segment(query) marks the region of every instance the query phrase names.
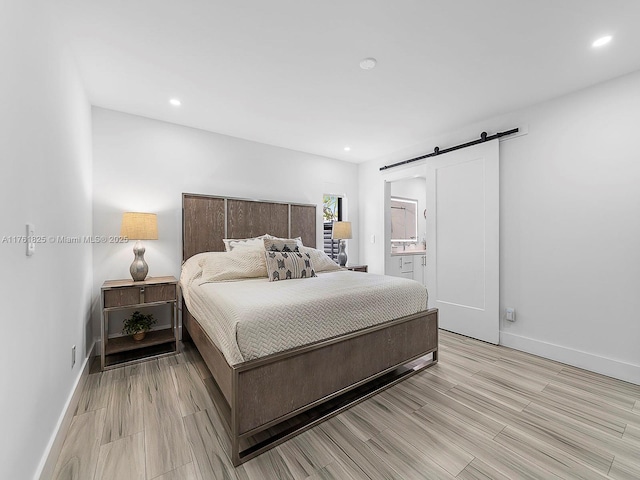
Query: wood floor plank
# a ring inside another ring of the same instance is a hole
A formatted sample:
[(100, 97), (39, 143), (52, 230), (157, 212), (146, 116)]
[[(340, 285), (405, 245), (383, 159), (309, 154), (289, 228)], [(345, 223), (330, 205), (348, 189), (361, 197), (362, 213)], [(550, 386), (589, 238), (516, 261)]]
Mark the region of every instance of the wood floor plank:
[(563, 478), (570, 477), (584, 479), (603, 480), (607, 478), (605, 474), (593, 470), (574, 459), (559, 449), (554, 447), (543, 441), (525, 434), (513, 427), (508, 426), (493, 439), (493, 440), (523, 457), (528, 459)]
[(550, 380), (536, 377), (530, 369), (524, 368), (518, 372), (496, 365), (487, 365), (480, 371), (473, 375), (475, 377), (483, 377), (495, 384), (518, 391), (525, 392), (537, 392), (541, 391), (549, 384)]
[(340, 415), (319, 425), (317, 429), (334, 447), (330, 449), (331, 453), (342, 466), (347, 468), (352, 471), (352, 476), (360, 474), (372, 479), (390, 480), (394, 480), (398, 478), (398, 474), (391, 468), (371, 452), (364, 444), (342, 421), (343, 416)]
[(71, 423), (64, 442), (52, 477), (55, 480), (84, 480), (93, 479), (95, 473), (98, 460), (100, 444), (105, 417), (105, 409), (91, 411), (74, 417)]
[(546, 480), (560, 478), (542, 467), (504, 447), (491, 439), (487, 439), (482, 432), (463, 421), (449, 415), (437, 409), (432, 409), (426, 406), (414, 413), (421, 421), (424, 428), (434, 431), (453, 442), (490, 467), (511, 479), (527, 479)]
[(361, 480), (369, 477), (362, 477), (362, 472), (354, 471), (343, 465), (338, 462), (334, 462), (329, 464), (308, 477), (307, 480)]
[(632, 462), (628, 460), (621, 458), (616, 458), (613, 463), (609, 472), (609, 477), (618, 480), (636, 480), (640, 479), (640, 464)]
[(623, 440), (636, 444), (638, 445), (639, 459), (640, 457), (640, 428), (630, 424), (628, 424), (625, 429), (622, 436)]
[(478, 358), (474, 358), (473, 354), (463, 349), (455, 350), (456, 347), (449, 347), (443, 346), (439, 351), (439, 361), (448, 365), (453, 365), (470, 373), (476, 373), (494, 362), (483, 362)]
[(633, 398), (640, 398), (640, 385), (636, 385), (597, 373), (574, 367), (564, 367), (558, 374), (559, 379), (567, 377), (580, 380), (588, 384), (592, 384), (605, 389), (611, 389)]
[(229, 457), (231, 456), (231, 439), (228, 433), (229, 428), (228, 424), (225, 428), (226, 421), (220, 413), (219, 408), (219, 402), (222, 402), (223, 396), (215, 384), (212, 377), (210, 377), (203, 380), (207, 392), (215, 405), (213, 409), (208, 410), (209, 417), (213, 424), (218, 440)]
[(388, 400), (394, 404), (398, 408), (407, 413), (411, 413), (425, 405), (425, 401), (408, 390), (399, 388), (399, 385), (394, 386), (380, 393), (378, 396)]
[(393, 422), (389, 417), (380, 416), (378, 411), (372, 410), (370, 406), (371, 405), (368, 401), (360, 404), (344, 412), (341, 416), (341, 421), (362, 441), (369, 440), (382, 431), (393, 426)]
[(374, 413), (381, 415), (387, 414), (392, 420), (393, 425), (376, 437), (384, 436), (386, 432), (392, 431), (418, 450), (434, 464), (439, 466), (453, 476), (457, 475), (472, 461), (474, 457), (454, 443), (436, 433), (424, 428), (416, 421), (416, 417), (406, 413), (390, 401), (381, 396), (377, 396), (367, 402)]
[(546, 366), (542, 366), (531, 363), (525, 363), (521, 358), (505, 357), (501, 357), (495, 362), (495, 366), (519, 375), (524, 372), (540, 381), (547, 383), (552, 379), (557, 377), (558, 369), (550, 369)]
[(429, 369), (413, 376), (401, 383), (402, 384), (407, 384), (418, 383), (425, 386), (426, 388), (430, 388), (438, 391), (443, 393), (454, 387), (456, 383), (451, 382), (441, 377), (431, 374)]
[(106, 411), (106, 421), (101, 442), (103, 445), (134, 434), (143, 431), (143, 378), (139, 375), (133, 375), (129, 376), (117, 378), (113, 380), (109, 399)]
[(117, 375), (117, 371), (108, 371), (88, 375), (74, 415), (80, 415), (87, 412), (105, 408), (107, 407), (109, 401), (112, 382), (114, 376)]
[(453, 335), (441, 335), (440, 340), (440, 347), (445, 348), (450, 348), (453, 353), (462, 357), (487, 364), (491, 364), (494, 363), (501, 358), (500, 350), (497, 349), (490, 345), (485, 349), (476, 342), (470, 343), (456, 339)]
[(277, 450), (273, 449), (266, 452), (250, 460), (243, 465), (244, 469), (248, 476), (249, 480), (277, 479), (282, 480), (294, 480), (293, 475)]
[(513, 411), (485, 396), (480, 395), (475, 391), (459, 385), (446, 394), (477, 411), (495, 419), (501, 419), (509, 425), (513, 426), (534, 437), (553, 445), (599, 471), (606, 473), (609, 469), (613, 460), (613, 455), (587, 438), (575, 434), (563, 427), (551, 422), (545, 417), (527, 412), (527, 408), (522, 412)]
[(198, 469), (203, 479), (235, 479), (237, 478), (234, 468), (222, 446), (219, 442), (215, 432), (215, 428), (206, 409), (184, 417), (183, 420), (188, 439), (193, 453), (194, 461), (195, 465)]
[(197, 474), (196, 468), (194, 463), (190, 463), (177, 468), (152, 480), (205, 480)]
[(456, 478), (460, 480), (513, 480), (477, 458), (475, 458)]
[(390, 430), (386, 430), (375, 437), (366, 442), (372, 451), (399, 474), (400, 478), (425, 479), (429, 480), (438, 479), (452, 479), (456, 478), (438, 465), (433, 463), (419, 450), (409, 443), (402, 437)]
[(279, 453), (287, 465), (294, 478), (306, 478), (312, 475), (317, 471), (334, 462), (335, 460), (331, 454), (327, 442), (313, 430), (302, 433), (290, 441), (286, 442), (278, 447)]
[(189, 343), (185, 345), (183, 350), (183, 354), (188, 363), (195, 367), (201, 379), (211, 378), (211, 374), (202, 357), (198, 351), (193, 344)]
[(220, 394), (198, 351), (188, 342), (179, 354), (90, 375), (60, 457), (53, 478), (93, 480), (140, 478), (140, 469), (148, 480), (205, 480), (222, 478), (231, 480), (322, 479), (375, 479), (452, 478), (476, 480), (583, 478), (639, 479), (640, 471), (640, 387), (512, 349), (496, 346), (442, 331), (439, 363), (234, 469), (229, 459), (230, 439), (216, 403)]
[(440, 360), (437, 364), (429, 368), (429, 373), (440, 378), (456, 385), (462, 383), (463, 385), (472, 374), (457, 366), (443, 363)]
[(181, 416), (177, 395), (171, 373), (170, 367), (154, 362), (148, 362), (145, 367), (145, 380), (143, 396), (143, 409), (146, 455), (146, 473), (149, 480), (175, 469), (192, 461), (192, 457)]
[(579, 422), (575, 422), (570, 419), (553, 411), (537, 405), (532, 404), (525, 410), (526, 418), (536, 421), (539, 419), (545, 419), (552, 427), (551, 431), (562, 433), (569, 441), (573, 440), (579, 442), (595, 451), (605, 452), (613, 457), (623, 456), (625, 458), (633, 460), (640, 459), (639, 451), (635, 447), (618, 436), (611, 435), (584, 423)]
[(536, 366), (551, 372), (559, 372), (567, 366), (561, 363), (525, 352), (506, 347), (498, 347), (501, 358), (502, 358), (520, 362), (526, 366)]
[(584, 379), (574, 376), (566, 375), (562, 376), (559, 374), (557, 378), (550, 381), (550, 384), (556, 385), (560, 385), (564, 387), (570, 386), (586, 395), (597, 397), (603, 402), (609, 405), (617, 406), (628, 410), (632, 410), (635, 403), (635, 399), (629, 395), (593, 382), (585, 382)]
[[(559, 400), (550, 395), (541, 392), (540, 394), (531, 396), (531, 404), (540, 406), (553, 411), (568, 418), (576, 422), (585, 424), (614, 436), (621, 437), (627, 424), (624, 420), (620, 419), (606, 411), (593, 409), (586, 406), (577, 404), (566, 399)], [(628, 412), (629, 416), (634, 414)]]
[(416, 390), (415, 387), (403, 383), (398, 386), (402, 389), (407, 388), (425, 400), (425, 409), (436, 409), (446, 414), (457, 418), (466, 424), (478, 431), (480, 435), (484, 435), (488, 438), (492, 438), (502, 430), (507, 425), (487, 416), (480, 414), (476, 411), (461, 403), (453, 400), (448, 396), (437, 391), (424, 388)]
[(186, 416), (201, 411), (214, 408), (214, 405), (195, 367), (190, 364), (179, 364), (171, 367), (173, 378), (178, 395), (179, 405), (182, 416)]
[(144, 372), (144, 361), (139, 363), (132, 364), (116, 370), (122, 370), (123, 372), (123, 376), (129, 376), (138, 375)]
[(560, 409), (563, 405), (566, 407), (565, 412), (580, 412), (584, 411), (593, 415), (598, 415), (602, 416), (603, 420), (612, 424), (609, 428), (617, 429), (614, 425), (627, 424), (631, 424), (640, 427), (640, 416), (629, 410), (600, 402), (598, 399), (578, 394), (575, 389), (561, 387), (549, 384), (541, 392), (533, 397), (532, 401), (542, 398), (545, 402), (550, 403)]
[(511, 409), (518, 411), (522, 411), (525, 407), (531, 403), (529, 396), (532, 392), (514, 383), (507, 381), (502, 381), (493, 375), (489, 374), (482, 374), (485, 372), (479, 372), (466, 382), (465, 387), (475, 390), (482, 394), (487, 396)]
[(111, 479), (126, 480), (145, 480), (145, 463), (144, 440), (144, 434), (141, 430), (139, 433), (119, 439), (111, 443), (103, 444), (100, 448), (95, 476), (95, 480), (107, 480)]

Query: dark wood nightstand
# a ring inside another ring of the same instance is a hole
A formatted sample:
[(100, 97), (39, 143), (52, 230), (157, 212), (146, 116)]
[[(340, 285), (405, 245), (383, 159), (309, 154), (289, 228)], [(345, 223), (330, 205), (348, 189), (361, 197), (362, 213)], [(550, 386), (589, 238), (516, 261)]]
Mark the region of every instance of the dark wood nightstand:
[[(178, 350), (177, 303), (179, 296), (177, 279), (171, 275), (164, 277), (149, 277), (145, 280), (137, 282), (130, 280), (114, 280), (104, 282), (101, 291), (102, 325), (101, 340), (101, 366), (103, 370), (142, 360), (150, 357), (176, 353)], [(137, 309), (157, 305), (168, 305), (171, 309), (171, 327), (162, 329), (149, 331), (143, 340), (135, 342), (131, 336), (125, 336), (109, 338), (109, 312), (126, 309), (133, 311)]]
[(368, 265), (347, 265), (345, 268), (348, 270), (352, 271), (368, 273)]

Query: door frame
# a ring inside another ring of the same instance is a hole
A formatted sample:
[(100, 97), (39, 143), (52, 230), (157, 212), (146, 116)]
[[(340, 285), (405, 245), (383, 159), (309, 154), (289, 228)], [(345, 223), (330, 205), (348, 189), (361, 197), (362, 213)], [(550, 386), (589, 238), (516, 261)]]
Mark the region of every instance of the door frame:
[(421, 161), (417, 161), (405, 167), (398, 167), (392, 171), (383, 171), (381, 178), (381, 194), (383, 199), (384, 245), (384, 272), (386, 275), (390, 271), (391, 251), (391, 221), (390, 210), (391, 182), (420, 177), (425, 177), (426, 169), (426, 160)]

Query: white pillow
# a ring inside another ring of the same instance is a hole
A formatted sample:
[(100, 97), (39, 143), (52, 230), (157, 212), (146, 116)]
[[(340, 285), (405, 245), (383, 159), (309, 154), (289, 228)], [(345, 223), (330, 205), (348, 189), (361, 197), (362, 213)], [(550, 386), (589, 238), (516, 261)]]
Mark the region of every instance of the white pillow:
[(192, 256), (183, 262), (180, 281), (183, 289), (191, 285), (193, 281), (200, 278), (202, 270), (202, 267), (208, 257), (219, 252), (204, 252)]
[(323, 251), (309, 247), (300, 246), (299, 249), (300, 253), (308, 253), (313, 264), (315, 272), (334, 271), (343, 269)]
[(251, 278), (267, 277), (267, 270), (264, 249), (245, 249), (241, 248), (228, 252), (217, 252), (207, 257), (204, 263), (200, 283), (240, 280)]
[(255, 249), (262, 250), (264, 249), (263, 242), (263, 238), (271, 238), (271, 236), (266, 234), (261, 236), (252, 238), (240, 239), (223, 239), (224, 243), (226, 252), (230, 252), (236, 249)]
[(276, 237), (271, 235), (266, 235), (263, 237), (275, 240), (285, 241), (294, 240), (300, 248), (303, 244), (301, 237), (289, 238)]

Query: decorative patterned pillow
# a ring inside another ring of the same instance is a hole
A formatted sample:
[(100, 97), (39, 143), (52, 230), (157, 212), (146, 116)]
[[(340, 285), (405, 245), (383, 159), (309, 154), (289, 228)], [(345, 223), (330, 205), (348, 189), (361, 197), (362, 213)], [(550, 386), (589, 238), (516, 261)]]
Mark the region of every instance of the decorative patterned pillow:
[(223, 239), (225, 247), (225, 251), (230, 252), (236, 249), (246, 249), (244, 248), (259, 250), (263, 250), (263, 239), (272, 237), (266, 234), (261, 236), (257, 237), (241, 239)]
[(315, 268), (315, 272), (334, 271), (344, 269), (341, 267), (327, 255), (324, 251), (316, 249), (309, 247), (300, 247), (299, 249), (300, 253), (309, 254), (311, 260)]
[(217, 252), (208, 256), (203, 265), (200, 283), (228, 281), (252, 278), (267, 277), (267, 272), (264, 254), (263, 250), (243, 249), (236, 249), (231, 252)]
[(297, 252), (299, 249), (299, 245), (295, 239), (288, 239), (265, 238), (263, 241), (264, 250), (278, 252)]
[(317, 277), (311, 261), (311, 256), (307, 253), (280, 251), (264, 251), (265, 256), (269, 281), (275, 281), (292, 279)]

